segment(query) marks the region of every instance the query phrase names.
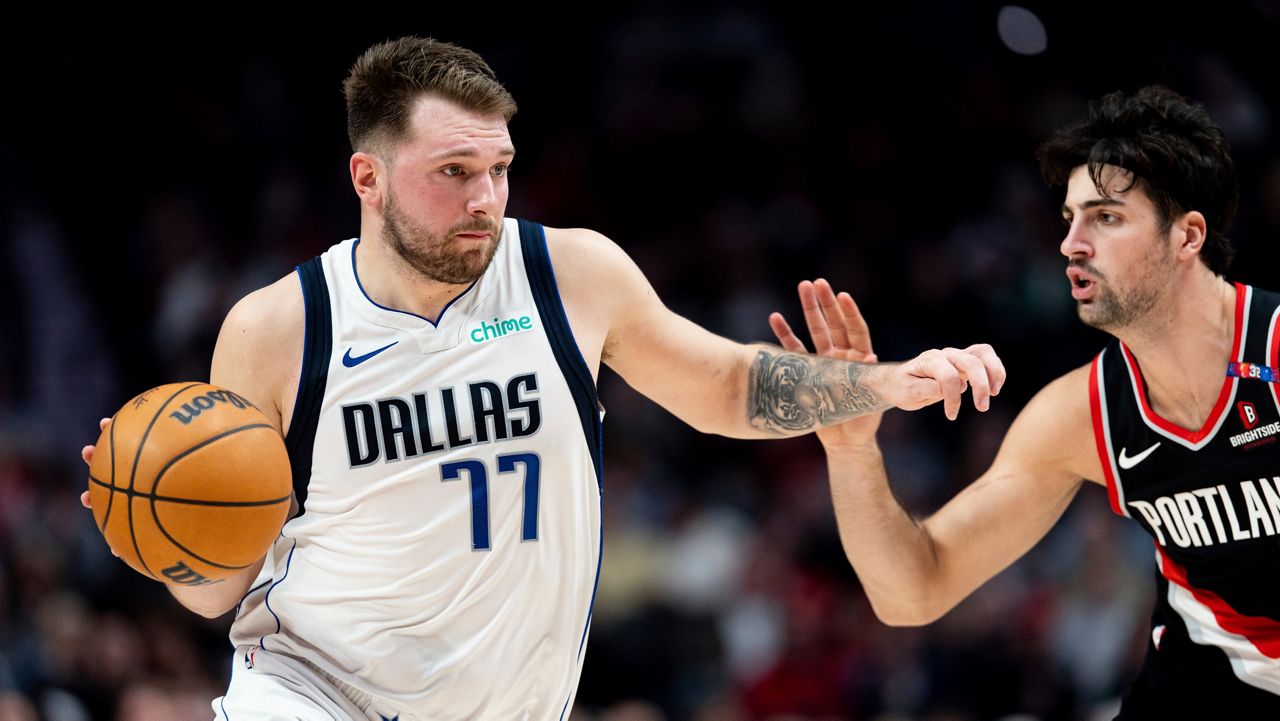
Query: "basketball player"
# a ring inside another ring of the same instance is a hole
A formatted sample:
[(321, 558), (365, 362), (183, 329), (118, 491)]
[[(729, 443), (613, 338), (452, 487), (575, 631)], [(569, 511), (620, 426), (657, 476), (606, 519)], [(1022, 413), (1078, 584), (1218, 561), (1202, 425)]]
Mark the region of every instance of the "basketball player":
[(560, 719), (570, 710), (579, 676), (601, 557), (600, 409), (594, 382), (602, 360), (638, 390), (699, 430), (744, 438), (792, 435), (892, 406), (913, 409), (941, 400), (953, 418), (967, 386), (982, 411), (1003, 380), (1003, 369), (989, 346), (931, 351), (901, 365), (859, 365), (726, 341), (667, 311), (632, 261), (611, 241), (592, 231), (552, 229), (504, 216), (514, 148), (506, 126), (517, 106), (477, 54), (448, 44), (410, 37), (372, 47), (356, 62), (346, 81), (351, 179), (361, 207), (360, 237), (337, 244), (277, 283), (247, 296), (228, 313), (215, 349), (210, 380), (255, 402), (285, 435), (294, 476), (296, 512), (263, 562), (222, 583), (170, 588), (183, 605), (210, 618), (238, 608), (231, 635), (236, 648), (230, 688), (213, 706), (219, 719)]
[[(1164, 88), (1150, 87), (1131, 95), (1109, 94), (1093, 104), (1087, 120), (1060, 130), (1039, 151), (1042, 172), (1052, 184), (1067, 184), (1062, 213), (1067, 229), (1060, 251), (1069, 259), (1066, 272), (1081, 320), (1116, 337), (1094, 360), (1047, 385), (1016, 418), (991, 468), (930, 518), (913, 520), (893, 498), (875, 437), (876, 419), (864, 418), (818, 432), (825, 446), (842, 542), (878, 616), (891, 625), (921, 625), (940, 617), (988, 579), (1012, 563), (1047, 533), (1086, 480), (1106, 488), (1114, 512), (1137, 521), (1154, 539), (1158, 592), (1145, 664), (1123, 700), (1120, 719), (1280, 719), (1280, 444), (1273, 443), (1280, 432), (1279, 294), (1228, 282), (1222, 277), (1233, 253), (1225, 234), (1234, 217), (1238, 192), (1234, 169), (1223, 134), (1200, 107)], [(821, 281), (799, 289), (816, 348), (828, 356), (863, 360), (871, 350), (869, 335), (852, 299)], [(777, 313), (770, 321), (786, 349), (804, 348)]]

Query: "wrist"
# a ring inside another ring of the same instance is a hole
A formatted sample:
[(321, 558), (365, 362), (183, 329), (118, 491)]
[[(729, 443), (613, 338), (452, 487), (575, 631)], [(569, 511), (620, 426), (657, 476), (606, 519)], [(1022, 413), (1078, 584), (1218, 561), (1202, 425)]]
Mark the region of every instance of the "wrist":
[(880, 449), (877, 440), (877, 431), (881, 414), (878, 413), (863, 420), (867, 426), (866, 430), (853, 431), (844, 427), (838, 435), (821, 432), (817, 434), (828, 457), (848, 457), (881, 456)]

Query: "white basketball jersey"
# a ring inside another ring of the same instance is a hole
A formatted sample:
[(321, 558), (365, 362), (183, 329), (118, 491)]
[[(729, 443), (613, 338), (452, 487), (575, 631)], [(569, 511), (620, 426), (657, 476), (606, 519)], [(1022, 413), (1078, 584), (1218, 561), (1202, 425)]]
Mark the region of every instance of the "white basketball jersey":
[(402, 719), (553, 719), (566, 718), (577, 686), (600, 563), (600, 420), (594, 382), (571, 334), (557, 291), (541, 225), (507, 218), (493, 263), (475, 284), (446, 307), (437, 321), (380, 306), (363, 292), (354, 262), (359, 240), (343, 241), (298, 269), (306, 303), (306, 341), (298, 398), (287, 438), (301, 512), (285, 524), (258, 585), (242, 600), (232, 632), (233, 643), (293, 656), (387, 704), (376, 713)]

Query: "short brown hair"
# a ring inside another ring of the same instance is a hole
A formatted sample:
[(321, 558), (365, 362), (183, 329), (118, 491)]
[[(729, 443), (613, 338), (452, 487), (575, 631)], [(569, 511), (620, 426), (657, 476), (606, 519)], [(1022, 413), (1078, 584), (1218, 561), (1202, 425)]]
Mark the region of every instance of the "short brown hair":
[(401, 140), (407, 135), (409, 118), (413, 104), (423, 95), (436, 95), (473, 112), (503, 116), (508, 122), (516, 111), (516, 103), (510, 94), (498, 81), (493, 71), (478, 54), (462, 47), (430, 38), (408, 36), (371, 46), (357, 59), (343, 85), (348, 117), (348, 135), (354, 151), (368, 151), (372, 145)]

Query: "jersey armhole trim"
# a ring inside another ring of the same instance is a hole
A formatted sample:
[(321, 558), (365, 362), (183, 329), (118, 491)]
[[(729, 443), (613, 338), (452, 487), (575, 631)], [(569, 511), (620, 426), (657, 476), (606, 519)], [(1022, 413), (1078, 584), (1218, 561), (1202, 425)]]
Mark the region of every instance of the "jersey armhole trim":
[(291, 467), (294, 493), (298, 503), (298, 516), (304, 512), (318, 420), (326, 386), (329, 362), (332, 354), (332, 335), (330, 299), (321, 259), (316, 257), (296, 267), (302, 286), (305, 310), (303, 359), (299, 379), (298, 391), (288, 433), (285, 439)]
[(1104, 473), (1108, 497), (1113, 512), (1124, 517), (1129, 516), (1123, 502), (1123, 494), (1118, 478), (1112, 465), (1112, 456), (1105, 396), (1105, 383), (1102, 378), (1102, 361), (1105, 350), (1094, 359), (1090, 367), (1089, 384), (1090, 409), (1097, 453)]
[(517, 219), (525, 269), (538, 313), (544, 323), (553, 353), (574, 399), (587, 445), (590, 451), (597, 481), (602, 490), (602, 440), (598, 398), (594, 382), (567, 319), (551, 262), (543, 227), (527, 220)]

